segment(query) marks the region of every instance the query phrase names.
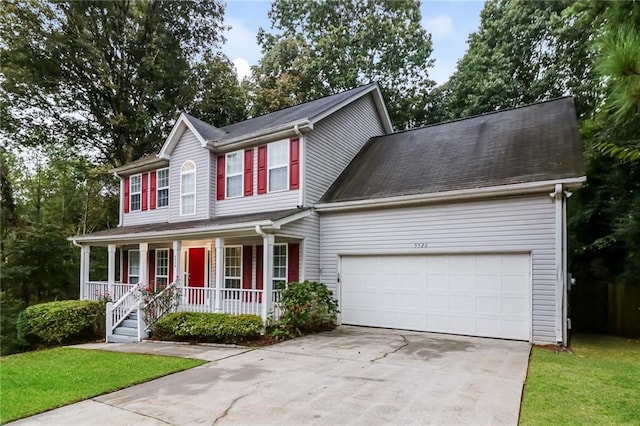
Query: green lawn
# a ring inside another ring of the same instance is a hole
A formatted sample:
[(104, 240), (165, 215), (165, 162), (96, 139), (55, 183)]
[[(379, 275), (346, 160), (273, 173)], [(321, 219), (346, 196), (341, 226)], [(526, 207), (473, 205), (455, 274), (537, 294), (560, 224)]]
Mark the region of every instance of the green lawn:
[(57, 348), (53, 349), (18, 354), (0, 358), (0, 422), (3, 423), (65, 405), (193, 367), (204, 364), (201, 360), (78, 349), (74, 348)]
[(532, 352), (521, 412), (520, 424), (525, 425), (569, 424), (588, 425), (640, 424), (640, 340), (601, 336), (576, 336), (571, 343), (572, 353), (556, 353), (551, 350), (535, 347)]

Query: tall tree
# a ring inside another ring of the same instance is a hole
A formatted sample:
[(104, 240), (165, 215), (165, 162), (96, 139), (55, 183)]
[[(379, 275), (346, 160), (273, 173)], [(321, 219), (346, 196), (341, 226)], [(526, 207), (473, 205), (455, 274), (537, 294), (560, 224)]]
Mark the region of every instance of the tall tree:
[(273, 33), (269, 33), (263, 29), (259, 30), (258, 41), (263, 50), (263, 58), (253, 70), (252, 76), (255, 86), (254, 113), (262, 113), (347, 89), (374, 81), (378, 82), (386, 99), (392, 121), (399, 128), (411, 127), (422, 119), (426, 93), (435, 83), (428, 78), (428, 69), (433, 66), (431, 37), (421, 25), (420, 2), (413, 0), (327, 0), (274, 0), (269, 13)]
[[(2, 122), (3, 135), (15, 143), (33, 143), (33, 133), (37, 127), (38, 140), (64, 142), (98, 155), (111, 165), (117, 166), (157, 150), (178, 110), (189, 109), (197, 101), (207, 96), (204, 92), (215, 93), (215, 87), (202, 88), (198, 83), (213, 83), (201, 78), (195, 68), (207, 63), (207, 53), (216, 49), (223, 40), (223, 3), (219, 0), (199, 0), (184, 2), (163, 0), (83, 1), (64, 2), (32, 0), (6, 0), (0, 13), (0, 31), (3, 35), (0, 53), (2, 98), (6, 103), (0, 110), (7, 119)], [(226, 63), (218, 61), (216, 67)]]
[(592, 111), (598, 89), (594, 72), (591, 44), (593, 31), (601, 22), (601, 7), (561, 0), (539, 2), (519, 0), (489, 0), (481, 13), (480, 29), (469, 36), (467, 52), (459, 61), (456, 70), (449, 80), (431, 94), (429, 121), (434, 122), (458, 118), (539, 101), (568, 94), (576, 95), (580, 113)]

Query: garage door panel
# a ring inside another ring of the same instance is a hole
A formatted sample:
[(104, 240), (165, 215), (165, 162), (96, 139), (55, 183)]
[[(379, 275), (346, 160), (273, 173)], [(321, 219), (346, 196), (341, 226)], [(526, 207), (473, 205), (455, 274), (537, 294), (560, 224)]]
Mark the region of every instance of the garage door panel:
[(530, 256), (526, 254), (461, 254), (456, 255), (368, 256), (346, 256), (342, 258), (341, 275), (341, 314), (343, 324), (364, 325), (525, 340), (529, 340), (530, 330)]

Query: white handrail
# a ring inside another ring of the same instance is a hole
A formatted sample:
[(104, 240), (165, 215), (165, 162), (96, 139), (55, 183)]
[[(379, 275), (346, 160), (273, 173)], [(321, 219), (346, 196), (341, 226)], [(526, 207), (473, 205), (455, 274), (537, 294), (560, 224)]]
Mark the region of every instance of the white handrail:
[(115, 303), (107, 302), (107, 313), (106, 311), (107, 322), (106, 337), (108, 342), (109, 337), (113, 335), (113, 331), (129, 316), (138, 305), (140, 294), (138, 289), (138, 285), (135, 285)]

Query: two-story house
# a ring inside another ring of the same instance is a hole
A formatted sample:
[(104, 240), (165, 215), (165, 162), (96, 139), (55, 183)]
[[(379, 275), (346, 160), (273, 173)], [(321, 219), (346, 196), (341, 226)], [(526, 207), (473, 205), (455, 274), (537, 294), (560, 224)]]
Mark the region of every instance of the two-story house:
[[(182, 288), (182, 310), (277, 315), (278, 292), (286, 282), (309, 280), (323, 281), (332, 290), (340, 303), (341, 323), (556, 343), (566, 340), (566, 252), (565, 209), (568, 191), (585, 180), (573, 100), (566, 98), (394, 134), (378, 85), (371, 84), (218, 129), (184, 113), (180, 116), (159, 153), (115, 169), (120, 181), (120, 227), (72, 238), (81, 248), (81, 299), (95, 299), (107, 292), (116, 301), (108, 320), (108, 341), (124, 340), (122, 323), (137, 308), (134, 287), (173, 284)], [(96, 282), (88, 277), (90, 246), (108, 246), (108, 281)]]

